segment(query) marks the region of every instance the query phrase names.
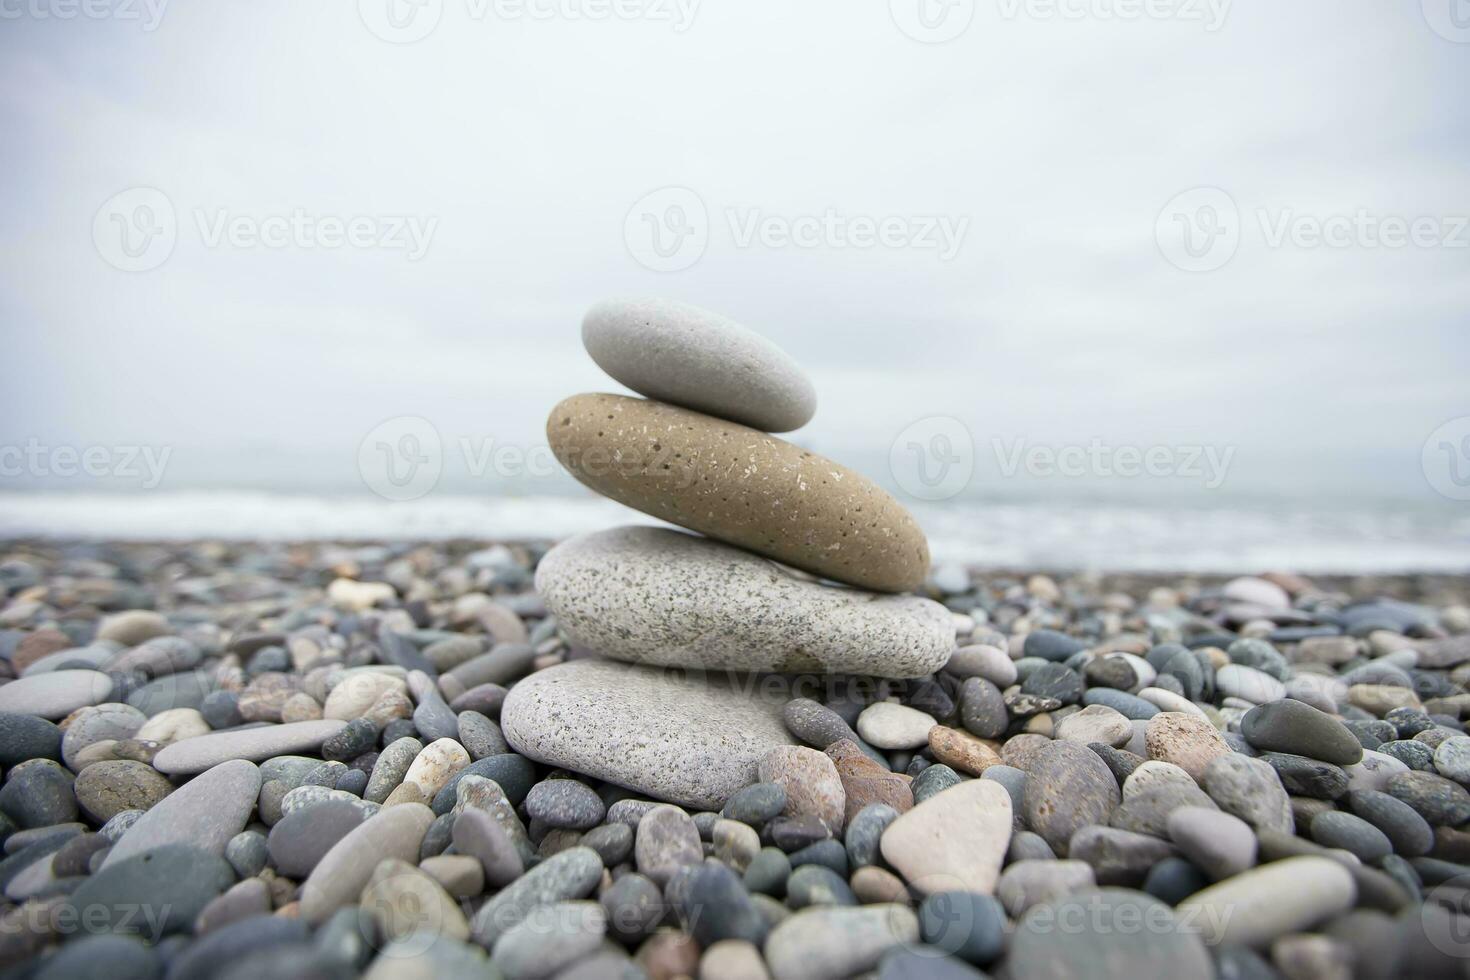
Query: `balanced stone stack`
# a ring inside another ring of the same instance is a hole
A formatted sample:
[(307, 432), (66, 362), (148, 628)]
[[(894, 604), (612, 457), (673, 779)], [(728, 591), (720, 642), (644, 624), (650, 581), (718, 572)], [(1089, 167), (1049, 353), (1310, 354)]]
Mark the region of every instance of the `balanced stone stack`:
[(573, 476), (600, 494), (698, 534), (647, 526), (618, 527), (568, 540), (547, 553), (537, 569), (536, 587), (574, 651), (597, 655), (538, 672), (515, 687), (503, 705), (502, 724), (510, 745), (537, 761), (585, 773), (683, 805), (718, 809), (736, 791), (756, 780), (761, 758), (791, 742), (780, 711), (791, 696), (790, 674), (899, 679), (927, 677), (944, 665), (955, 645), (955, 616), (933, 600), (898, 594), (922, 586), (930, 567), (926, 536), (903, 506), (862, 474), (770, 434), (800, 428), (814, 416), (816, 401), (813, 385), (792, 358), (774, 344), (722, 316), (680, 302), (611, 301), (594, 307), (583, 322), (583, 345), (607, 374), (647, 399), (611, 394), (576, 394), (554, 407), (546, 425), (550, 448)]

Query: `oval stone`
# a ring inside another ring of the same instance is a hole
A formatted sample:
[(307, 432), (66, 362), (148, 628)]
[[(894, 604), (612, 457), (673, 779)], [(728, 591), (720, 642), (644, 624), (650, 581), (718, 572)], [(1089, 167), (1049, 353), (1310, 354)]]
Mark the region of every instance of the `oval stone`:
[(535, 585), (562, 630), (574, 644), (618, 660), (650, 664), (749, 671), (838, 672), (906, 679), (928, 675), (943, 667), (954, 645), (953, 616), (941, 604), (915, 596), (883, 596), (811, 583), (758, 556), (717, 542), (665, 528), (623, 527), (586, 534), (557, 545), (540, 561)]
[(226, 761), (239, 759), (259, 761), (276, 756), (317, 749), (332, 735), (346, 727), (346, 723), (338, 720), (316, 720), (233, 730), (198, 736), (165, 746), (154, 758), (152, 765), (161, 772), (171, 775), (200, 773)]
[(708, 810), (718, 810), (734, 792), (757, 780), (758, 762), (773, 746), (793, 744), (781, 720), (782, 695), (765, 690), (756, 678), (746, 690), (723, 676), (693, 674), (682, 676), (661, 670), (590, 659), (576, 661), (537, 672), (514, 686), (506, 697), (501, 714), (503, 733), (514, 750), (536, 761), (605, 779), (660, 799)]
[(113, 688), (113, 682), (105, 673), (89, 670), (57, 670), (18, 679), (0, 686), (0, 711), (31, 715), (52, 720), (60, 719), (80, 708), (99, 704), (107, 700)]
[(1352, 907), (1358, 893), (1351, 873), (1338, 862), (1325, 857), (1301, 856), (1276, 861), (1234, 876), (1187, 897), (1177, 908), (1199, 929), (1206, 943), (1261, 946), (1280, 936), (1304, 930)]
[(828, 578), (875, 591), (898, 592), (919, 588), (927, 575), (930, 559), (927, 539), (908, 511), (886, 492), (853, 470), (758, 430), (674, 406), (616, 395), (584, 394), (565, 399), (553, 409), (546, 426), (550, 448), (572, 475), (598, 493), (651, 515)]
[(213, 768), (175, 790), (138, 818), (106, 855), (104, 867), (167, 844), (184, 843), (210, 854), (222, 855), (229, 841), (245, 827), (255, 807), (261, 784), (261, 771), (250, 761), (229, 761)]
[(592, 359), (615, 380), (648, 397), (770, 432), (792, 431), (806, 424), (816, 412), (815, 388), (795, 360), (770, 341), (728, 318), (692, 305), (665, 299), (612, 299), (596, 304), (585, 316), (582, 327), (582, 341)]

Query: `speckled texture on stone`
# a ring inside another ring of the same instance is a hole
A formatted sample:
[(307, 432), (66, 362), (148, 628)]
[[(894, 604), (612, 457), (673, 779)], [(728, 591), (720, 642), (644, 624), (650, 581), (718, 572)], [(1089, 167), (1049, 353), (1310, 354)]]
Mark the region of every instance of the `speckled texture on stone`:
[(758, 683), (747, 693), (718, 676), (677, 678), (663, 671), (605, 661), (582, 660), (543, 670), (521, 681), (507, 694), (500, 719), (505, 737), (516, 751), (546, 765), (559, 766), (626, 786), (659, 799), (717, 811), (735, 791), (757, 780), (757, 762), (771, 747), (793, 743), (780, 719), (783, 698), (764, 693)]
[(259, 761), (276, 756), (317, 749), (328, 738), (346, 726), (345, 722), (334, 720), (318, 720), (214, 733), (180, 741), (165, 747), (154, 757), (153, 764), (158, 770), (171, 775), (200, 773), (226, 761), (237, 759)]
[(603, 495), (657, 517), (835, 580), (878, 591), (897, 592), (917, 588), (927, 576), (930, 559), (927, 539), (907, 510), (873, 482), (846, 467), (755, 429), (664, 404), (607, 394), (587, 394), (570, 397), (554, 407), (547, 423), (548, 442), (555, 455), (577, 479)]
[(663, 298), (612, 299), (595, 304), (582, 321), (582, 341), (592, 359), (617, 381), (648, 397), (772, 432), (792, 431), (806, 424), (816, 412), (816, 395), (812, 383), (794, 359), (766, 338), (721, 315), (684, 303)]
[(908, 678), (931, 674), (944, 665), (954, 642), (953, 616), (937, 602), (912, 596), (895, 597), (823, 586), (800, 579), (776, 564), (736, 548), (669, 529), (622, 527), (584, 535), (559, 545), (545, 556), (538, 567), (535, 584), (565, 634), (576, 644), (614, 659), (652, 664), (747, 670), (824, 671)]

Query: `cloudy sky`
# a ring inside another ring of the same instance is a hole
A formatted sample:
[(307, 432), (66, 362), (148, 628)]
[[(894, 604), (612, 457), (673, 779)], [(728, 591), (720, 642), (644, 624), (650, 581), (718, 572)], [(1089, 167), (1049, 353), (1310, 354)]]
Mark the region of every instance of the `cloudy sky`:
[[(777, 340), (811, 371), (821, 400), (817, 419), (795, 438), (845, 459), (882, 460), (904, 427), (931, 416), (958, 419), (973, 441), (983, 479), (994, 479), (1002, 448), (1119, 445), (1233, 449), (1232, 486), (1246, 493), (1345, 493), (1432, 503), (1420, 450), (1440, 424), (1470, 414), (1470, 114), (1470, 30), (1451, 17), (1453, 0), (977, 0), (535, 0), (260, 0), (196, 4), (134, 0), (5, 0), (0, 24), (1, 304), (6, 363), (0, 445), (168, 447), (175, 485), (356, 486), (358, 444), (386, 418), (424, 417), (447, 442), (534, 447), (551, 404), (578, 390), (617, 390), (580, 350), (578, 322), (591, 302), (616, 294), (666, 294), (724, 312)], [(6, 485), (45, 483), (27, 471)]]

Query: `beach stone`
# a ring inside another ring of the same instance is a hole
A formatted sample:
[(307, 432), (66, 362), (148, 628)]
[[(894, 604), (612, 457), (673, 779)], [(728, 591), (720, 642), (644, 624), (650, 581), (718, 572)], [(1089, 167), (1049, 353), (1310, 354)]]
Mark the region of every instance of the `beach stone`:
[(679, 887), (670, 889), (672, 904), (680, 920), (699, 945), (706, 948), (722, 940), (741, 939), (754, 943), (763, 942), (769, 930), (768, 924), (736, 872), (715, 860), (697, 866), (687, 873)]
[(1154, 836), (1096, 824), (1082, 827), (1074, 833), (1066, 848), (1069, 858), (1083, 861), (1093, 868), (1098, 885), (1122, 885), (1135, 888), (1143, 882), (1150, 869), (1163, 860), (1177, 855), (1177, 850), (1169, 843)]
[(973, 644), (957, 647), (944, 667), (945, 672), (961, 678), (981, 678), (1000, 689), (1007, 688), (1016, 682), (1017, 670), (1014, 662), (1005, 651), (987, 644)]
[(161, 712), (148, 719), (131, 737), (136, 740), (156, 742), (164, 744), (209, 733), (212, 730), (199, 711), (193, 708), (177, 708)]
[(494, 895), (476, 913), (471, 924), (472, 938), (483, 947), (492, 948), (501, 935), (522, 922), (536, 908), (558, 902), (580, 899), (591, 893), (602, 876), (603, 866), (596, 853), (589, 848), (573, 846), (546, 859)]
[[(833, 589), (798, 578), (753, 554), (670, 529), (624, 526), (571, 539), (551, 550), (537, 568), (537, 585), (563, 632), (576, 644), (614, 659), (648, 664), (713, 669), (843, 672), (910, 678), (930, 674), (944, 665), (954, 643), (953, 617), (941, 604), (914, 596), (879, 596), (854, 590)], [(749, 609), (762, 609), (760, 617), (746, 615)]]
[(1056, 725), (1056, 739), (1074, 741), (1084, 744), (1098, 742), (1117, 748), (1126, 745), (1132, 736), (1132, 728), (1128, 718), (1112, 708), (1095, 704), (1068, 715)]
[(390, 693), (405, 695), (408, 687), (404, 678), (376, 671), (347, 671), (330, 691), (322, 708), (322, 716), (327, 719), (350, 721), (363, 716), (384, 695)]
[(607, 915), (608, 930), (612, 937), (624, 943), (636, 943), (652, 933), (667, 912), (663, 895), (659, 887), (643, 875), (630, 871), (615, 879), (610, 886), (602, 890), (599, 900)]
[(62, 759), (63, 733), (53, 722), (24, 713), (4, 712), (0, 714), (0, 766), (9, 768), (27, 760), (41, 758)]
[(452, 738), (441, 738), (432, 742), (416, 755), (404, 777), (403, 782), (416, 784), (426, 800), (431, 800), (448, 782), (453, 775), (470, 764), (470, 758), (464, 747)]
[(1196, 788), (1196, 782), (1188, 773), (1173, 764), (1156, 760), (1148, 760), (1138, 765), (1124, 780), (1122, 786), (1122, 796), (1125, 801), (1147, 793), (1170, 787)]
[(68, 943), (38, 965), (33, 980), (157, 980), (163, 974), (163, 967), (155, 950), (139, 939), (123, 935), (98, 934), (81, 937)]
[(1010, 862), (1000, 876), (996, 891), (996, 896), (1008, 914), (1017, 920), (1032, 906), (1042, 902), (1049, 902), (1077, 892), (1088, 891), (1095, 887), (1095, 877), (1092, 867), (1085, 862), (1077, 860), (1035, 859), (1024, 859)]
[(148, 810), (170, 793), (174, 788), (168, 779), (146, 764), (133, 761), (104, 761), (88, 766), (77, 777), (73, 787), (77, 801), (84, 813), (96, 824), (101, 825), (123, 810)]
[(765, 947), (766, 961), (775, 980), (839, 980), (872, 969), (889, 949), (919, 942), (919, 928), (915, 913), (900, 905), (891, 904), (857, 907), (811, 907), (790, 916), (772, 930)]
[(858, 718), (857, 727), (858, 734), (871, 745), (886, 750), (918, 748), (928, 742), (929, 733), (936, 723), (933, 717), (925, 713), (894, 702), (877, 702), (866, 708)]
[(855, 814), (846, 827), (844, 842), (850, 866), (857, 868), (877, 864), (881, 839), (888, 826), (899, 817), (899, 811), (887, 804), (875, 803), (866, 806)]
[(686, 806), (716, 810), (737, 790), (757, 780), (757, 762), (770, 748), (792, 742), (780, 719), (781, 698), (768, 696), (757, 686), (749, 695), (721, 677), (681, 680), (654, 669), (594, 660), (582, 660), (536, 672), (513, 687), (502, 708), (501, 722), (506, 739), (517, 752), (544, 764), (566, 768)]
[(481, 777), (495, 782), (502, 790), (506, 798), (512, 806), (519, 806), (536, 780), (535, 768), (529, 759), (513, 752), (473, 762), (454, 774), (433, 799), (433, 808), (436, 814), (448, 813), (456, 803), (458, 783), (472, 777)]
[[(161, 935), (189, 929), (206, 906), (235, 882), (233, 871), (221, 856), (181, 844), (168, 844), (117, 862), (108, 862), (99, 872), (83, 881), (64, 903), (74, 922), (86, 922), (89, 928), (124, 933), (157, 929)], [(138, 914), (140, 909), (152, 911), (152, 917)]]
[(686, 303), (660, 298), (606, 300), (593, 306), (582, 321), (582, 341), (592, 359), (614, 379), (645, 397), (767, 432), (787, 432), (804, 426), (816, 412), (816, 396), (812, 383), (794, 359), (764, 337), (723, 316)]
[(848, 739), (830, 745), (826, 754), (833, 760), (844, 790), (844, 822), (849, 820), (865, 807), (874, 803), (884, 803), (903, 813), (911, 808), (914, 802), (909, 778), (873, 761)]
[(757, 764), (759, 781), (781, 785), (786, 795), (786, 804), (782, 812), (787, 817), (812, 817), (820, 821), (833, 833), (841, 833), (845, 812), (845, 792), (835, 765), (830, 757), (813, 749), (800, 746), (778, 746), (765, 753)]
[(151, 610), (138, 609), (125, 611), (104, 617), (97, 627), (96, 640), (113, 641), (125, 647), (136, 646), (156, 637), (170, 634), (172, 630), (167, 621), (161, 614)]
[(1042, 836), (1057, 854), (1065, 855), (1071, 837), (1079, 828), (1091, 824), (1106, 824), (1109, 815), (1120, 801), (1119, 787), (1112, 773), (1099, 757), (1085, 746), (1074, 742), (1056, 741), (1044, 745), (1035, 752), (1028, 763), (1023, 816), (1027, 827)]
[(413, 864), (395, 856), (377, 862), (358, 902), (363, 913), (375, 921), (380, 935), (386, 942), (439, 941), (446, 939), (463, 942), (469, 938), (469, 926), (459, 906), (436, 880)]
[(1470, 793), (1456, 783), (1429, 772), (1410, 771), (1392, 776), (1387, 782), (1386, 792), (1410, 806), (1432, 825), (1458, 826), (1470, 819)]
[(1109, 825), (1117, 828), (1164, 838), (1169, 837), (1168, 820), (1172, 812), (1181, 807), (1200, 807), (1212, 810), (1218, 809), (1209, 796), (1196, 786), (1171, 785), (1141, 794), (1136, 794), (1113, 811), (1108, 821)]
[(328, 800), (315, 806), (297, 810), (286, 815), (272, 827), (267, 844), (272, 863), (280, 873), (294, 879), (305, 879), (331, 848), (364, 822), (368, 815), (361, 806), (341, 800)]
[(996, 739), (1003, 736), (1009, 724), (1009, 716), (1004, 698), (998, 686), (983, 677), (968, 677), (960, 689), (960, 720), (965, 729), (978, 737)]
[(1347, 798), (1350, 811), (1374, 826), (1389, 839), (1395, 853), (1411, 858), (1428, 854), (1435, 844), (1435, 832), (1421, 815), (1405, 802), (1386, 793), (1372, 790), (1351, 790)]
[(561, 970), (597, 951), (607, 931), (607, 917), (604, 908), (596, 901), (555, 902), (535, 909), (526, 920), (505, 931), (495, 943), (491, 959), (507, 980), (537, 980), (559, 974)]
[(23, 764), (10, 772), (4, 785), (0, 790), (0, 811), (23, 830), (48, 826), (75, 821), (78, 815), (78, 806), (73, 791), (73, 781), (70, 773), (53, 760), (36, 760)]
[(1222, 811), (1238, 817), (1258, 830), (1268, 830), (1289, 834), (1293, 832), (1294, 820), (1289, 797), (1274, 768), (1269, 763), (1231, 752), (1215, 759), (1207, 765), (1200, 784)]
[[(878, 486), (856, 472), (769, 434), (673, 406), (615, 395), (587, 394), (570, 397), (553, 408), (547, 423), (547, 438), (554, 455), (578, 480), (604, 496), (654, 516), (820, 576), (878, 592), (917, 590), (925, 580), (930, 562), (927, 540), (907, 510)], [(563, 616), (539, 583), (538, 589), (560, 621)], [(947, 660), (947, 649), (934, 669)]]
[(531, 817), (552, 828), (587, 830), (600, 824), (607, 810), (598, 794), (585, 784), (572, 779), (550, 779), (537, 784), (532, 788), (525, 801), (527, 811)]
[(1087, 648), (1081, 640), (1058, 631), (1046, 629), (1038, 629), (1026, 634), (1023, 645), (1023, 656), (1030, 658), (1039, 658), (1050, 661), (1064, 661)]
[(989, 744), (965, 731), (936, 725), (929, 732), (929, 749), (937, 763), (946, 765), (957, 771), (979, 776), (991, 766), (1002, 764), (1001, 757)]
[(167, 775), (186, 775), (199, 773), (231, 760), (244, 760), (256, 762), (275, 756), (318, 749), (328, 738), (345, 727), (344, 721), (321, 720), (217, 732), (177, 742), (162, 748), (153, 759), (153, 766)]
[(1176, 764), (1198, 782), (1211, 761), (1232, 751), (1218, 731), (1203, 717), (1183, 712), (1165, 711), (1148, 720), (1145, 735), (1145, 744), (1149, 758)]
[(963, 781), (962, 777), (950, 767), (941, 763), (926, 767), (912, 782), (911, 789), (914, 803), (917, 804)]
[(203, 653), (197, 644), (185, 638), (173, 636), (157, 636), (120, 653), (107, 663), (109, 672), (139, 671), (150, 678), (195, 669), (203, 658)]
[(883, 858), (904, 877), (908, 884), (922, 894), (956, 890), (992, 893), (1010, 840), (1013, 818), (1010, 794), (999, 783), (981, 779), (958, 784), (930, 798), (890, 823), (882, 835), (880, 847)]
[(1318, 760), (1286, 753), (1266, 752), (1259, 757), (1274, 768), (1288, 793), (1326, 800), (1336, 799), (1348, 790), (1348, 778), (1346, 772), (1340, 767)]
[(120, 838), (105, 859), (104, 868), (165, 845), (183, 843), (207, 854), (222, 855), (229, 841), (244, 829), (255, 807), (261, 784), (260, 770), (249, 761), (229, 761), (214, 767), (175, 789), (140, 816)]
[(1131, 720), (1146, 720), (1157, 714), (1160, 710), (1158, 706), (1135, 695), (1116, 690), (1101, 688), (1090, 688), (1084, 694), (1081, 702), (1085, 705), (1100, 705), (1111, 708)]
[(1084, 689), (1082, 677), (1075, 671), (1060, 663), (1047, 662), (1038, 665), (1023, 676), (1021, 687), (1021, 693), (1046, 702), (1055, 702), (1061, 705), (1073, 704), (1081, 699)]
[(704, 853), (698, 829), (688, 814), (674, 806), (659, 806), (649, 812), (639, 823), (635, 833), (634, 851), (637, 870), (662, 887), (682, 868), (699, 864), (703, 859)]
[(62, 738), (61, 757), (69, 768), (79, 771), (82, 761), (82, 753), (94, 745), (131, 738), (147, 720), (144, 714), (131, 706), (119, 703), (106, 703), (80, 709), (72, 715)]
[(405, 736), (392, 742), (379, 754), (362, 795), (368, 802), (383, 803), (394, 789), (402, 783), (414, 760), (423, 749), (422, 743), (416, 738)]
[(788, 730), (801, 742), (811, 747), (824, 750), (835, 742), (845, 739), (857, 742), (858, 736), (841, 716), (828, 707), (808, 698), (796, 698), (787, 702), (782, 709), (782, 719)]
[(51, 720), (61, 719), (80, 708), (99, 704), (107, 700), (113, 689), (113, 680), (99, 671), (67, 669), (42, 673), (10, 681), (0, 686), (0, 712), (20, 713)]
[(1351, 908), (1358, 893), (1351, 873), (1337, 862), (1325, 857), (1301, 856), (1274, 861), (1217, 883), (1183, 900), (1178, 907), (1181, 914), (1190, 915), (1205, 943), (1259, 947), (1290, 933), (1305, 930)]
[(721, 812), (727, 818), (758, 827), (780, 815), (786, 806), (786, 792), (778, 782), (759, 782), (740, 789), (729, 798)]
[(700, 980), (769, 980), (769, 974), (757, 946), (745, 940), (727, 939), (717, 942), (705, 949), (700, 959), (698, 976)]
[(211, 729), (216, 730), (234, 727), (242, 723), (243, 719), (238, 708), (239, 696), (236, 692), (227, 690), (217, 690), (209, 693), (203, 698), (198, 709)]
[(269, 914), (273, 909), (270, 889), (266, 881), (260, 878), (249, 878), (236, 883), (211, 901), (201, 911), (193, 926), (195, 934), (202, 935), (249, 917)]
[(1357, 738), (1337, 719), (1300, 701), (1285, 699), (1259, 705), (1247, 712), (1241, 720), (1240, 731), (1248, 743), (1258, 750), (1291, 753), (1322, 760), (1340, 766), (1351, 765), (1362, 761), (1363, 749)]
[(1055, 899), (1032, 906), (1016, 926), (1005, 962), (1009, 976), (1031, 980), (1071, 980), (1080, 976), (1102, 980), (1137, 980), (1144, 977), (1214, 977), (1210, 956), (1200, 938), (1164, 904), (1145, 894), (1117, 888), (1104, 888), (1097, 891)]
[(247, 830), (235, 835), (226, 845), (224, 856), (241, 878), (254, 877), (263, 869), (269, 857), (268, 841), (266, 836), (258, 832)]
[(503, 754), (510, 751), (498, 726), (494, 721), (474, 711), (463, 711), (458, 714), (458, 740), (464, 747), (472, 760)]
[(991, 895), (960, 891), (930, 893), (919, 906), (918, 915), (921, 940), (930, 946), (978, 966), (987, 966), (999, 957), (1004, 948), (1006, 917), (1001, 904)]
[(1459, 735), (1446, 738), (1434, 751), (1434, 765), (1441, 775), (1461, 783), (1470, 782), (1470, 737)]
[(760, 838), (753, 828), (739, 821), (720, 819), (715, 823), (711, 837), (713, 855), (740, 874), (744, 873), (761, 849)]
[(467, 808), (453, 818), (452, 837), (456, 851), (476, 858), (480, 862), (486, 883), (494, 888), (505, 887), (523, 873), (525, 865), (515, 837), (505, 826), (487, 811), (475, 808)]
[(1181, 806), (1167, 816), (1167, 831), (1170, 839), (1190, 861), (1213, 881), (1220, 881), (1247, 870), (1255, 864), (1257, 845), (1256, 837), (1251, 827), (1239, 818), (1209, 807)]
[(421, 804), (407, 803), (402, 805), (385, 808), (350, 831), (323, 855), (303, 884), (299, 894), (301, 916), (309, 922), (321, 924), (337, 909), (358, 900), (380, 861), (392, 858), (417, 863), (421, 842), (434, 818), (433, 812)]
[(1325, 847), (1343, 849), (1353, 854), (1366, 863), (1376, 863), (1393, 852), (1393, 845), (1387, 836), (1369, 821), (1349, 813), (1334, 810), (1320, 813), (1311, 819), (1310, 830), (1312, 839)]

